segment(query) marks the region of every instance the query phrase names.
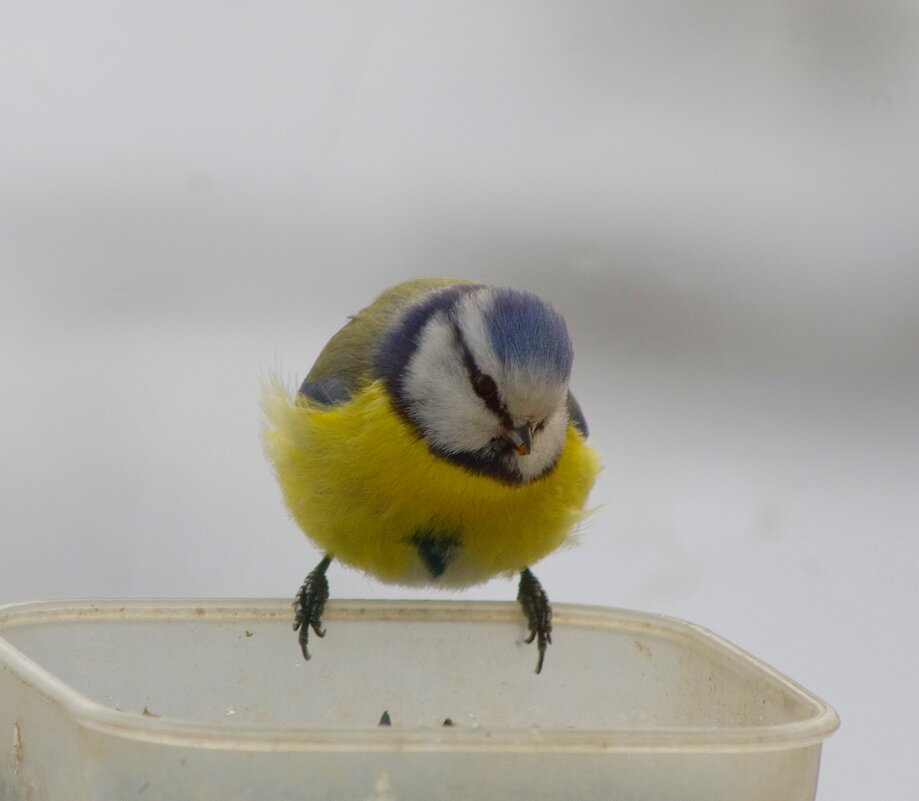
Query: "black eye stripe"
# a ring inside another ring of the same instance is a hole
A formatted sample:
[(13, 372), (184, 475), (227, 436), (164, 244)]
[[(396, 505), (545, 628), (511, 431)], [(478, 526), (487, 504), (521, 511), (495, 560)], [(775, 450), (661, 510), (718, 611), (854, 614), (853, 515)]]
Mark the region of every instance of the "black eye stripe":
[(454, 332), (462, 353), (463, 362), (469, 375), (473, 390), (483, 401), (488, 409), (498, 417), (504, 427), (508, 429), (513, 429), (513, 422), (502, 401), (493, 378), (481, 372), (470, 350), (463, 337), (459, 326), (454, 323)]

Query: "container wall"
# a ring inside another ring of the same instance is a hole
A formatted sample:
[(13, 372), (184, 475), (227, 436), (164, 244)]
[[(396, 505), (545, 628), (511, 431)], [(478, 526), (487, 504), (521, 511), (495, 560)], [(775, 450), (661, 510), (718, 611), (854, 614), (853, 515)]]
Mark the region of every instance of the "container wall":
[(94, 736), (84, 730), (55, 704), (44, 698), (5, 669), (0, 668), (0, 784), (0, 800), (5, 801), (95, 801), (95, 797), (88, 782), (94, 768), (93, 749)]
[(104, 746), (96, 787), (101, 801), (141, 798), (145, 801), (334, 801), (452, 801), (459, 799), (514, 801), (783, 801), (813, 801), (821, 746), (794, 750), (740, 754), (603, 754), (411, 753), (233, 752), (145, 746), (142, 750), (130, 742), (113, 740)]

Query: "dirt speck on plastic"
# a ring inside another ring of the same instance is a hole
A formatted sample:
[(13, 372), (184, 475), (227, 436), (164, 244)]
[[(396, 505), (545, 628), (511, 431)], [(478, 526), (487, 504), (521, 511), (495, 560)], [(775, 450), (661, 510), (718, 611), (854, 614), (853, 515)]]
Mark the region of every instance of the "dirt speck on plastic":
[(14, 725), (14, 754), (17, 765), (21, 770), (24, 754), (23, 745), (20, 724), (17, 720)]

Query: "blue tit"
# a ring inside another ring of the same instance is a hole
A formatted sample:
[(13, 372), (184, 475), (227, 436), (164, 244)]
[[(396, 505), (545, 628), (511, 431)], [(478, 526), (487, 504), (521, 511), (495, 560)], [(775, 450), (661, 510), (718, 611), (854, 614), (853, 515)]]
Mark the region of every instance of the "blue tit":
[(504, 575), (520, 574), (518, 598), (538, 650), (536, 673), (541, 670), (552, 627), (549, 599), (529, 566), (570, 540), (599, 470), (598, 454), (586, 444), (587, 424), (569, 386), (574, 351), (563, 319), (551, 306), (532, 293), (457, 279), (417, 279), (390, 288), (354, 317), (327, 343), (294, 398), (276, 381), (266, 391), (264, 441), (291, 515), (325, 556), (305, 580), (297, 595), (294, 627), (306, 660), (309, 630), (322, 637), (321, 616), (329, 593), (326, 572), (333, 558), (393, 584), (462, 588)]

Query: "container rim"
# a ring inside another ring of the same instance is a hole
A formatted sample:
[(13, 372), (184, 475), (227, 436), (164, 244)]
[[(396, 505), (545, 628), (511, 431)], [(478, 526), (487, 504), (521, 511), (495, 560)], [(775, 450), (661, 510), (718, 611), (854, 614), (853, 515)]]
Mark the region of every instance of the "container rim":
[[(228, 727), (212, 723), (149, 717), (108, 707), (83, 695), (13, 646), (3, 635), (6, 629), (51, 622), (117, 620), (131, 621), (178, 620), (290, 619), (290, 600), (253, 598), (185, 599), (108, 599), (24, 602), (0, 606), (0, 666), (66, 712), (82, 727), (122, 738), (166, 745), (222, 750), (269, 751), (467, 751), (612, 753), (617, 752), (752, 752), (794, 749), (819, 744), (839, 727), (839, 717), (831, 706), (775, 669), (704, 627), (674, 617), (623, 609), (570, 604), (553, 604), (553, 622), (585, 628), (651, 633), (708, 648), (735, 665), (758, 673), (811, 710), (808, 717), (788, 723), (741, 727), (572, 730), (540, 728), (374, 728), (345, 730), (301, 727)], [(518, 622), (520, 614), (517, 603), (474, 601), (338, 600), (327, 603), (323, 620), (392, 620), (438, 622)]]

